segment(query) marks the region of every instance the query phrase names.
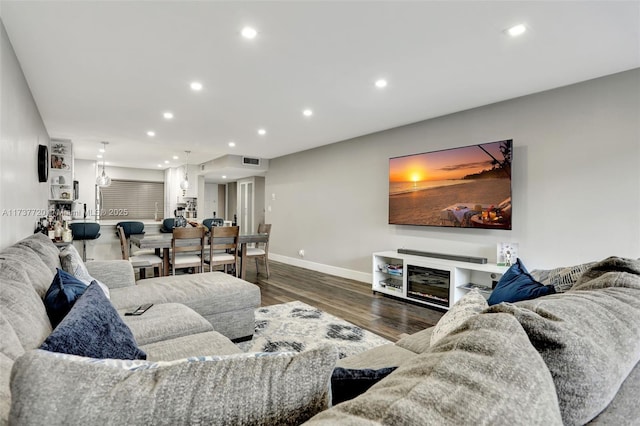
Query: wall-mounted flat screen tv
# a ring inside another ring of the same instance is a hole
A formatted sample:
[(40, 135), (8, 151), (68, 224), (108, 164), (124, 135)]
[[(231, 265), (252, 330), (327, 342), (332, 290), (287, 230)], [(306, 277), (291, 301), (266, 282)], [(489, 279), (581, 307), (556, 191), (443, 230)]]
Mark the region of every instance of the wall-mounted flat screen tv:
[(389, 224), (512, 230), (511, 182), (512, 139), (494, 142), (392, 158), (389, 161)]

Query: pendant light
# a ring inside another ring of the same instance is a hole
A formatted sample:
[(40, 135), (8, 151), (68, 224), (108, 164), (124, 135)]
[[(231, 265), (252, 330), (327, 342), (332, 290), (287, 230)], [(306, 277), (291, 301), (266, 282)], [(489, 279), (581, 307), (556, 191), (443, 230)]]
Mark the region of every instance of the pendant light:
[(106, 187), (110, 186), (111, 182), (111, 178), (107, 175), (106, 174), (105, 169), (105, 165), (104, 152), (106, 152), (106, 145), (110, 142), (106, 142), (102, 141), (103, 147), (103, 160), (102, 171), (101, 175), (97, 177), (96, 181), (96, 185), (99, 187)]
[(184, 180), (181, 181), (180, 186), (180, 187), (183, 191), (183, 196), (185, 196), (186, 192), (187, 191), (189, 187), (188, 174), (188, 160), (190, 152), (191, 151), (185, 151), (186, 155), (186, 162), (184, 168)]

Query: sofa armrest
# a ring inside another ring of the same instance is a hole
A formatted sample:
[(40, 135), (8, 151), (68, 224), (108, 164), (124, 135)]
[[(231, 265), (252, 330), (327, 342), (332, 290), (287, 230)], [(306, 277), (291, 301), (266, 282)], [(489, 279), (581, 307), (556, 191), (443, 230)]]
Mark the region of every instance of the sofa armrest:
[(91, 276), (105, 284), (111, 289), (125, 287), (135, 286), (135, 277), (133, 268), (130, 262), (126, 260), (111, 260), (107, 261), (93, 261), (85, 263)]

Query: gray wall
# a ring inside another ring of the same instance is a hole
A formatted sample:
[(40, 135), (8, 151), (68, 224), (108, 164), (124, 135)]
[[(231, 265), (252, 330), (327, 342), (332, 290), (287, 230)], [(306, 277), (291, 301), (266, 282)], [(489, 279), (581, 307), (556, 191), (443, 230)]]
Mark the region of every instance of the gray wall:
[[(403, 247), (436, 252), (486, 256), (495, 263), (497, 242), (518, 242), (524, 264), (530, 268), (551, 267), (598, 259), (611, 255), (640, 257), (640, 68), (623, 73), (417, 123), (295, 154), (273, 159), (266, 180), (267, 223), (273, 223), (270, 252), (276, 260), (365, 280), (371, 270), (371, 253)], [(388, 159), (392, 157), (504, 139), (514, 139), (513, 190), (513, 231), (508, 231), (388, 225)], [(297, 255), (300, 249), (306, 250), (304, 260)]]
[(49, 145), (49, 137), (3, 25), (0, 20), (0, 73), (1, 79), (0, 98), (0, 248), (3, 248), (33, 233), (37, 219), (47, 210), (48, 183), (38, 183), (37, 162), (38, 144)]

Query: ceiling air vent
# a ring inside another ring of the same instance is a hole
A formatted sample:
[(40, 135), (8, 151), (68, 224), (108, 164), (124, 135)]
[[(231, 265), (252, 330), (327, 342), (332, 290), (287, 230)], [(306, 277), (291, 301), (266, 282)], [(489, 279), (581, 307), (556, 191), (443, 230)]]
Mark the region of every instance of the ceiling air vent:
[(259, 166), (260, 164), (260, 159), (258, 158), (244, 157), (243, 155), (242, 160), (242, 164), (245, 165)]

